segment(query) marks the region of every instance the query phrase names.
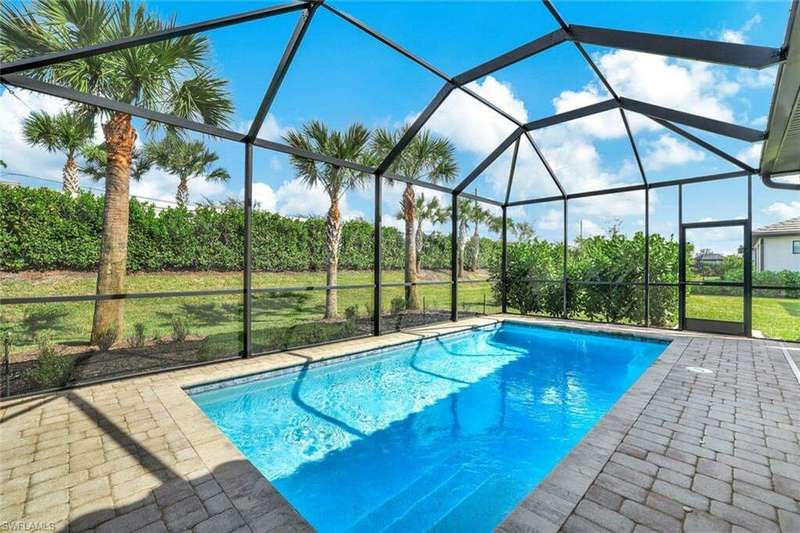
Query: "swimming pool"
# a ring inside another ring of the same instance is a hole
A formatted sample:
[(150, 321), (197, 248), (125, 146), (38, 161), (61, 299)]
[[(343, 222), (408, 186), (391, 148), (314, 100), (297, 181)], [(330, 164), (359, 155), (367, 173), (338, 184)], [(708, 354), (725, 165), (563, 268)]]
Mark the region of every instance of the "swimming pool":
[(666, 343), (506, 322), (497, 325), (380, 350), (377, 357), (362, 357), (241, 384), (206, 387), (190, 391), (193, 400), (298, 511), (319, 531), (490, 531), (537, 485), (667, 347)]

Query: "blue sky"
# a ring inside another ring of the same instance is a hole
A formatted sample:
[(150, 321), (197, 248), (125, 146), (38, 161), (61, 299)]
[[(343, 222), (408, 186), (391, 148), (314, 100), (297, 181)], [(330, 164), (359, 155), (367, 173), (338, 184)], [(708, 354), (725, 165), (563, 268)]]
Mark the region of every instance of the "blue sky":
[[(320, 119), (338, 129), (358, 120), (370, 127), (398, 127), (418, 114), (442, 84), (438, 78), (328, 12), (319, 9), (260, 135), (273, 140), (310, 119)], [(352, 14), (452, 76), (558, 27), (539, 2), (335, 2), (330, 4)], [(764, 129), (776, 70), (749, 71), (588, 46), (588, 51), (620, 95)], [(784, 37), (789, 1), (766, 2), (556, 2), (567, 22), (779, 47)], [(604, 90), (572, 45), (567, 43), (476, 81), (472, 89), (520, 120), (532, 120), (608, 98)], [(641, 181), (618, 112), (611, 112), (539, 131), (533, 136), (570, 193)], [(246, 131), (298, 16), (290, 14), (209, 32), (215, 67), (229, 82), (237, 109), (231, 128)], [(431, 131), (454, 140), (462, 178), (514, 128), (513, 124), (456, 91), (430, 120)], [(643, 116), (628, 115), (651, 182), (733, 170), (732, 165), (670, 133)], [(324, 214), (328, 202), (321, 191), (309, 191), (295, 179), (287, 157), (256, 149), (254, 191), (261, 207), (293, 215)], [(23, 146), (13, 120), (36, 108), (57, 109), (62, 102), (17, 91), (16, 96), (0, 93), (3, 114), (13, 118), (0, 127), (0, 152), (12, 171), (59, 180), (61, 161), (59, 156)], [(601, 232), (618, 219), (628, 233), (643, 227), (642, 192), (571, 203), (570, 234), (585, 233)], [(746, 216), (742, 181), (686, 188), (686, 219), (736, 218)], [(242, 145), (209, 140), (233, 178), (228, 184), (191, 183), (192, 201), (242, 196)], [(262, 7), (262, 2), (149, 2), (151, 8), (185, 23)], [(554, 195), (557, 191), (530, 148), (523, 146), (511, 199)], [(754, 217), (756, 226), (800, 214), (800, 195), (755, 187)], [(514, 211), (513, 217), (530, 221), (542, 237), (560, 239), (560, 204)], [(499, 199), (504, 196), (511, 150), (472, 184), (483, 195)], [(675, 232), (674, 189), (654, 191), (651, 228), (668, 234)], [(173, 178), (156, 171), (132, 188), (135, 195), (167, 201), (175, 196)], [(701, 132), (692, 132), (757, 166), (759, 147)], [(346, 217), (372, 217), (371, 187), (348, 194), (343, 205)], [(398, 209), (399, 186), (385, 192), (386, 224), (396, 224), (391, 214)], [(737, 244), (721, 232), (702, 243), (725, 252), (736, 248)]]

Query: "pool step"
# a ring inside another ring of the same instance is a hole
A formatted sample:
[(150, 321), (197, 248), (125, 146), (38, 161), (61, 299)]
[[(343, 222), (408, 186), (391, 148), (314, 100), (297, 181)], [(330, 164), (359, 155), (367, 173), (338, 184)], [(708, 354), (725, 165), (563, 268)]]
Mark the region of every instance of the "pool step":
[(449, 512), (430, 529), (431, 532), (443, 533), (459, 531), (475, 531), (482, 530), (489, 531), (495, 528), (501, 518), (488, 511), (487, 502), (500, 500), (513, 501), (526, 493), (527, 485), (514, 477), (502, 474), (496, 474), (484, 482), (474, 491), (451, 508)]
[(368, 531), (375, 531), (394, 521), (417, 503), (421, 494), (427, 494), (448, 481), (460, 471), (459, 465), (449, 458), (431, 467), (401, 490), (385, 501), (378, 507), (368, 514), (362, 517), (352, 526), (348, 528), (347, 532)]
[(476, 489), (485, 478), (485, 473), (474, 470), (467, 467), (462, 467), (453, 475), (441, 483), (428, 493), (417, 493), (417, 500), (404, 514), (387, 525), (382, 531), (395, 532), (424, 531), (431, 527), (452, 508), (454, 502), (460, 501)]

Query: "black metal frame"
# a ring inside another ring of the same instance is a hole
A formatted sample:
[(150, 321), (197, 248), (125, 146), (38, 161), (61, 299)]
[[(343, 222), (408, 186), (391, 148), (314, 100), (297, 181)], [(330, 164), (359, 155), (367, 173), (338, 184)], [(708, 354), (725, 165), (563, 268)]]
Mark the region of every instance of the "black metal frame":
[[(564, 223), (564, 256), (563, 260), (564, 312), (567, 316), (567, 269), (567, 246), (568, 205), (570, 200), (623, 192), (643, 190), (645, 195), (645, 230), (647, 237), (644, 288), (647, 297), (651, 284), (649, 277), (649, 189), (678, 185), (682, 196), (682, 185), (756, 175), (760, 171), (682, 129), (679, 124), (751, 142), (766, 139), (767, 132), (630, 99), (617, 94), (582, 45), (590, 44), (747, 68), (759, 69), (784, 62), (788, 54), (788, 41), (780, 48), (728, 43), (568, 24), (558, 13), (550, 0), (542, 2), (559, 25), (559, 29), (452, 77), (359, 20), (319, 0), (293, 2), (168, 29), (150, 34), (122, 39), (0, 64), (0, 83), (33, 91), (244, 144), (245, 150), (245, 262), (242, 290), (191, 291), (174, 293), (128, 294), (2, 299), (0, 304), (158, 297), (209, 294), (244, 294), (244, 356), (252, 355), (252, 293), (263, 290), (252, 288), (252, 157), (256, 147), (357, 170), (374, 176), (374, 283), (367, 286), (374, 289), (374, 335), (380, 335), (381, 289), (390, 285), (381, 282), (381, 208), (383, 178), (391, 179), (452, 194), (451, 273), (451, 320), (458, 320), (458, 198), (463, 197), (502, 207), (503, 216), (502, 237), (503, 275), (506, 271), (507, 249), (507, 208), (553, 201), (563, 201)], [(258, 133), (313, 19), (314, 14), (320, 7), (359, 29), (441, 79), (443, 86), (385, 158), (375, 168), (259, 138)], [(29, 70), (187, 35), (297, 11), (301, 14), (247, 133), (221, 128), (66, 88), (23, 75)], [(390, 172), (391, 164), (453, 91), (463, 92), (516, 125), (515, 131), (453, 188), (396, 175)], [(524, 123), (473, 91), (468, 84), (482, 77), (566, 42), (572, 43), (611, 95), (612, 99), (567, 112)], [(642, 184), (576, 193), (566, 191), (531, 135), (534, 130), (607, 111), (619, 109), (641, 176)], [(639, 112), (698, 145), (740, 167), (740, 171), (654, 183), (648, 181), (625, 112)], [(560, 195), (510, 202), (510, 196), (516, 169), (519, 146), (524, 135), (559, 191)], [(505, 199), (500, 201), (465, 192), (469, 185), (513, 143), (514, 148)], [(752, 296), (751, 273), (746, 273), (748, 302)], [(749, 215), (745, 240), (750, 241), (750, 219)], [(507, 303), (504, 296), (501, 308), (506, 312)], [(764, 183), (770, 186), (769, 176), (763, 176)], [(789, 26), (794, 23), (795, 4)], [(748, 197), (748, 212), (753, 201)], [(650, 315), (646, 306), (646, 324)]]

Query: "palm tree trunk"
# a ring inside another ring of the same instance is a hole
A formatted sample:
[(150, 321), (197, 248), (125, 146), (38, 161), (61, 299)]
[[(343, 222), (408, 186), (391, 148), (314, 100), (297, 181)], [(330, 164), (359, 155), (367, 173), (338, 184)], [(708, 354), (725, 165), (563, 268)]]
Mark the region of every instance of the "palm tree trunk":
[(472, 238), (474, 243), (472, 270), (477, 272), (479, 265), (478, 261), (479, 259), (480, 248), (479, 225), (477, 220), (474, 224), (474, 229)]
[[(415, 236), (415, 226), (416, 212), (415, 193), (412, 184), (406, 184), (402, 200), (402, 207), (405, 225), (405, 261), (404, 266), (405, 274), (404, 278), (406, 284), (415, 284), (417, 281), (417, 254)], [(406, 310), (414, 310), (418, 309), (418, 298), (416, 285), (406, 285), (405, 290)]]
[(421, 272), (421, 260), (422, 256), (423, 236), (422, 226), (423, 224), (423, 220), (418, 220), (417, 224), (415, 241), (416, 249), (416, 272), (418, 277)]
[[(103, 126), (107, 153), (107, 174), (105, 178), (105, 198), (102, 240), (96, 290), (97, 294), (124, 293), (127, 257), (129, 214), (129, 182), (132, 153), (136, 137), (136, 132), (132, 125), (130, 115), (115, 112)], [(123, 300), (98, 300), (95, 304), (91, 342), (96, 343), (100, 335), (110, 330), (115, 331), (119, 336), (122, 332), (123, 320)]]
[(188, 178), (180, 175), (180, 179), (176, 194), (176, 201), (178, 206), (183, 207), (187, 205), (189, 200)]
[[(339, 249), (340, 245), (342, 228), (338, 197), (332, 196), (331, 202), (326, 221), (326, 243), (328, 254), (327, 276), (326, 281), (328, 286), (333, 286), (337, 285), (338, 273)], [(337, 302), (337, 294), (335, 289), (327, 289), (326, 294), (325, 319), (334, 319), (338, 317)]]
[(63, 168), (63, 192), (67, 193), (74, 197), (79, 193), (79, 186), (78, 167), (73, 154), (68, 154), (66, 162)]
[(458, 246), (457, 277), (460, 278), (463, 276), (464, 266), (464, 258), (466, 239), (466, 223), (464, 219), (460, 219), (459, 223)]

